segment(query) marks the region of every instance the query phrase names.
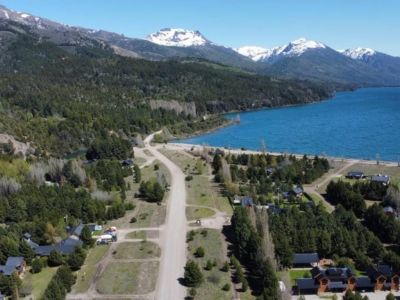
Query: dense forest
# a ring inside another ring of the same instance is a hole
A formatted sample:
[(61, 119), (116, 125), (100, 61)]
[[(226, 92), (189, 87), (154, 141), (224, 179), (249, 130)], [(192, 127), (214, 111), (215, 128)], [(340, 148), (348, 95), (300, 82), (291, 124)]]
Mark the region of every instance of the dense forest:
[[(210, 114), (233, 110), (242, 110), (268, 106), (276, 106), (317, 101), (331, 96), (331, 90), (325, 86), (305, 82), (285, 81), (231, 70), (223, 66), (213, 67), (211, 63), (170, 61), (154, 62), (117, 56), (105, 45), (80, 46), (74, 47), (74, 52), (68, 51), (27, 32), (23, 25), (3, 22), (0, 26), (0, 30), (7, 38), (1, 48), (0, 115), (0, 129), (22, 139), (34, 142), (39, 151), (60, 154), (87, 146), (104, 131), (112, 131), (125, 138), (129, 138), (138, 133), (147, 133), (165, 126), (169, 127), (172, 133), (188, 133), (222, 124), (222, 119), (202, 118), (205, 114)], [(164, 109), (151, 110), (148, 101), (152, 99), (195, 103), (197, 116), (180, 114)]]

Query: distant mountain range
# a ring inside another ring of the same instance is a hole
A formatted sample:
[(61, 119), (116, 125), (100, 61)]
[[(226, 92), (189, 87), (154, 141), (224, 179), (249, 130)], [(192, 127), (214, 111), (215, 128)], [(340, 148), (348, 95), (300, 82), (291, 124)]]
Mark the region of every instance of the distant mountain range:
[[(75, 51), (77, 47), (86, 46), (98, 46), (107, 47), (117, 54), (127, 56), (152, 60), (181, 59), (203, 59), (253, 72), (286, 78), (304, 79), (327, 82), (340, 85), (365, 86), (383, 86), (400, 85), (400, 57), (395, 57), (367, 48), (350, 49), (338, 51), (322, 43), (302, 38), (282, 46), (269, 49), (259, 47), (247, 46), (234, 49), (216, 44), (206, 38), (198, 31), (193, 31), (184, 29), (166, 28), (150, 35), (145, 39), (130, 38), (123, 35), (101, 30), (93, 30), (65, 25), (27, 14), (13, 11), (0, 5), (0, 22), (15, 22), (26, 26), (32, 32), (66, 50)], [(0, 32), (0, 37), (3, 43), (0, 47), (0, 51), (9, 38)]]

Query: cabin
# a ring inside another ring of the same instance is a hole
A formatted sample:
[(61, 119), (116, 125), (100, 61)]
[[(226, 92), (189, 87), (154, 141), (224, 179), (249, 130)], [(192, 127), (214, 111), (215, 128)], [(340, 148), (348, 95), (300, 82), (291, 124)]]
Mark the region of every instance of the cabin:
[(342, 268), (327, 268), (325, 269), (317, 266), (311, 269), (311, 278), (300, 278), (296, 279), (297, 289), (300, 294), (322, 294), (326, 292), (338, 292), (340, 293), (347, 290), (347, 289), (354, 290), (356, 285), (356, 278), (351, 269), (346, 267)]
[(26, 264), (24, 257), (8, 257), (5, 265), (0, 265), (0, 273), (4, 274), (6, 276), (11, 276), (16, 271), (19, 276), (21, 275), (25, 272)]
[(365, 292), (386, 291), (399, 292), (399, 274), (394, 272), (390, 266), (381, 264), (367, 270), (367, 276), (358, 276), (357, 278), (350, 268), (346, 267), (334, 267), (324, 268), (317, 266), (311, 269), (311, 278), (300, 278), (296, 279), (296, 290), (301, 294), (322, 294), (328, 292), (335, 292), (342, 293), (347, 290)]
[(295, 253), (293, 256), (293, 264), (292, 262), (293, 267), (297, 268), (315, 266), (318, 264), (319, 260), (319, 258), (318, 253), (314, 253), (316, 252), (312, 253)]
[(391, 266), (383, 264), (379, 264), (373, 267), (372, 267), (367, 270), (368, 277), (370, 278), (374, 286), (374, 290), (377, 291), (388, 290), (395, 291), (399, 291), (399, 284), (400, 274), (394, 272)]
[(378, 174), (379, 175), (375, 175), (371, 176), (371, 181), (374, 182), (380, 183), (385, 186), (388, 185), (389, 185), (390, 181), (390, 176), (386, 175)]
[(293, 189), (289, 191), (289, 195), (292, 195), (296, 197), (301, 197), (303, 194), (303, 189), (300, 187), (297, 187), (293, 188)]
[(347, 173), (346, 178), (351, 179), (357, 179), (357, 180), (365, 178), (365, 176), (363, 172), (359, 171), (351, 171)]

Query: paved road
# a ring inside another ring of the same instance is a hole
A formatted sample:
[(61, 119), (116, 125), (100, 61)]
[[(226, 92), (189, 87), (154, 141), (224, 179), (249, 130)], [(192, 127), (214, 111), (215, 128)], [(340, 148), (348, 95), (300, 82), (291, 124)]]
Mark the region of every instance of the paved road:
[(154, 148), (150, 144), (154, 134), (145, 139), (145, 148), (149, 150), (153, 156), (167, 167), (171, 174), (171, 183), (167, 201), (167, 215), (163, 230), (160, 237), (160, 243), (162, 251), (159, 273), (155, 296), (156, 300), (180, 300), (185, 298), (186, 294), (186, 289), (179, 283), (178, 279), (183, 277), (184, 267), (186, 260), (186, 239), (187, 223), (185, 211), (186, 200), (185, 176), (180, 168)]

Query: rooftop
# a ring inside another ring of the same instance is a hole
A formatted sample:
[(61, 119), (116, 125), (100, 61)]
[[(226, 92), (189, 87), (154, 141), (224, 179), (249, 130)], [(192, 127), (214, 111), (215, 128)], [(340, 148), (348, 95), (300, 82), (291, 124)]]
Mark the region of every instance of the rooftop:
[(307, 264), (316, 263), (319, 261), (319, 257), (317, 253), (295, 253), (293, 257), (293, 264)]

